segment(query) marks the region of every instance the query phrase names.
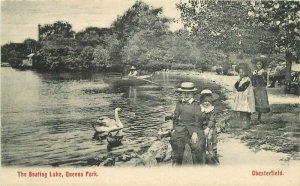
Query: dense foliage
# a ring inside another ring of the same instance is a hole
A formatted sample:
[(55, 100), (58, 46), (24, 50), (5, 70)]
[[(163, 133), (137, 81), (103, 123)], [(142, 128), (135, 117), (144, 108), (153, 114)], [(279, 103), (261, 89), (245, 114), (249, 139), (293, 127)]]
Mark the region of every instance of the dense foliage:
[[(234, 1), (198, 0), (187, 0), (180, 3), (176, 6), (181, 13), (181, 18), (185, 28), (174, 32), (169, 31), (169, 25), (173, 20), (163, 16), (163, 8), (154, 8), (143, 2), (138, 1), (123, 14), (119, 16), (112, 24), (110, 28), (89, 27), (77, 33), (73, 31), (71, 24), (61, 21), (45, 25), (39, 25), (39, 41), (28, 39), (20, 44), (11, 43), (1, 46), (1, 57), (3, 62), (8, 62), (15, 67), (20, 66), (24, 58), (31, 53), (35, 53), (37, 58), (34, 67), (39, 70), (50, 71), (93, 71), (114, 70), (121, 71), (126, 67), (134, 65), (139, 69), (149, 71), (155, 71), (165, 69), (183, 69), (188, 70), (193, 69), (210, 70), (214, 66), (222, 65), (229, 68), (229, 64), (234, 63), (263, 54), (271, 56), (277, 52), (286, 54), (286, 61), (299, 60), (299, 2), (285, 1), (274, 2), (264, 1), (259, 3)], [(233, 61), (232, 56), (239, 56)]]
[(285, 53), (285, 58), (287, 66), (286, 80), (290, 82), (291, 72), (291, 66), (293, 61), (299, 62), (300, 30), (299, 32), (300, 24), (300, 1), (264, 1), (258, 2), (252, 1), (247, 4), (248, 12), (248, 16), (253, 19), (253, 25), (257, 28), (263, 27), (268, 29), (273, 32), (275, 37), (275, 41), (273, 46), (276, 52), (281, 53)]

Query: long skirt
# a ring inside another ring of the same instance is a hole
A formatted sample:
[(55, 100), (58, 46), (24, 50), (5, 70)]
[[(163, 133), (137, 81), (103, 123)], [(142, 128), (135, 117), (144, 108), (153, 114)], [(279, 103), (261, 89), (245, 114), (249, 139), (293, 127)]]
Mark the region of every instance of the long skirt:
[(255, 108), (256, 112), (265, 113), (270, 112), (270, 107), (269, 105), (268, 96), (267, 92), (266, 87), (255, 87), (254, 90), (255, 104)]

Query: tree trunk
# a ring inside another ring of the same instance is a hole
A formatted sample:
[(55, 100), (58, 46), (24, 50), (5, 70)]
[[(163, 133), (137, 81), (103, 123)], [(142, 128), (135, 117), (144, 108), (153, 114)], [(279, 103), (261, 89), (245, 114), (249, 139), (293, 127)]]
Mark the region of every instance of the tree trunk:
[(228, 51), (226, 54), (225, 64), (223, 66), (223, 74), (226, 75), (228, 74), (230, 67), (231, 69), (230, 64), (230, 54)]
[(286, 52), (286, 57), (285, 55), (286, 61), (286, 67), (285, 82), (286, 84), (290, 83), (291, 79), (291, 75), (292, 63), (293, 57), (291, 53), (290, 52)]

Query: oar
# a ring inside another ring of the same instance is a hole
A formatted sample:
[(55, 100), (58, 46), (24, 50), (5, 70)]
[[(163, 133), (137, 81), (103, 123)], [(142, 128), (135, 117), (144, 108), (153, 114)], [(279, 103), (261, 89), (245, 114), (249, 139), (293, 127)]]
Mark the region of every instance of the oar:
[(161, 86), (161, 85), (155, 82), (148, 80), (142, 78), (136, 77), (136, 79), (143, 80), (147, 82), (152, 83), (156, 85)]
[(137, 79), (138, 79), (149, 82), (150, 83), (152, 83), (156, 85), (161, 86), (159, 83), (154, 83), (156, 82), (152, 81), (139, 77), (133, 77)]

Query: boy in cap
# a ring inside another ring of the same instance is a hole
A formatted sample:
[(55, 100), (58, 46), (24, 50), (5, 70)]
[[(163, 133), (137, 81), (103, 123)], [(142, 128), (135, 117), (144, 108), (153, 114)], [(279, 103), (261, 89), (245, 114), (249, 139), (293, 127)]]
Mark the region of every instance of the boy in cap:
[(202, 119), (203, 121), (200, 105), (193, 99), (195, 91), (198, 90), (194, 87), (194, 83), (190, 82), (183, 82), (178, 90), (182, 96), (182, 100), (177, 103), (174, 113), (173, 122), (173, 131), (170, 142), (173, 150), (173, 162), (177, 165), (181, 165), (182, 163), (185, 147), (186, 143), (190, 145), (192, 154), (193, 164), (205, 164), (205, 137), (202, 124), (203, 124)]
[(216, 116), (215, 109), (213, 103), (217, 98), (218, 100), (219, 95), (214, 93), (210, 90), (206, 89), (200, 92), (200, 104), (201, 112), (204, 113), (203, 127), (206, 138), (206, 147), (210, 157), (215, 161), (217, 161), (214, 163), (219, 163), (217, 156), (217, 137), (216, 120)]

